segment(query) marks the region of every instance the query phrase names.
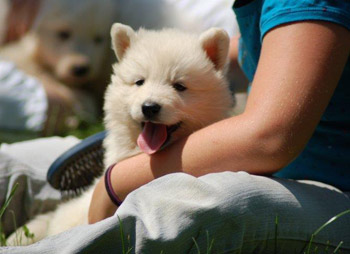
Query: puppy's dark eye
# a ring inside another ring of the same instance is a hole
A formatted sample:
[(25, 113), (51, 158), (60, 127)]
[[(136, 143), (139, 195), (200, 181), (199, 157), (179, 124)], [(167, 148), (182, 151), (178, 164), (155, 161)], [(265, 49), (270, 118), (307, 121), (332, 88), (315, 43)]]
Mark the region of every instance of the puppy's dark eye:
[(71, 36), (71, 32), (67, 30), (60, 30), (62, 31), (58, 31), (57, 35), (60, 40), (64, 41), (68, 40)]
[(143, 85), (145, 80), (141, 79), (139, 80), (138, 80), (134, 83), (138, 86), (142, 86)]
[(174, 83), (173, 85), (174, 89), (181, 92), (186, 90), (187, 88), (183, 85), (180, 83)]
[(104, 40), (105, 39), (101, 36), (95, 36), (94, 39), (93, 38), (95, 44), (101, 44)]

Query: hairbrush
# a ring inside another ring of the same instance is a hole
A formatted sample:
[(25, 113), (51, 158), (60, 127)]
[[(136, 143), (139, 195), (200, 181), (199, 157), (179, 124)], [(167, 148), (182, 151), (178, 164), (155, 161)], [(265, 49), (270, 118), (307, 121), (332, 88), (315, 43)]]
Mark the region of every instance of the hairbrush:
[(102, 175), (104, 168), (103, 158), (104, 154), (103, 141), (106, 136), (106, 131), (103, 131), (82, 140), (82, 141), (65, 152), (52, 163), (47, 174), (47, 179), (51, 186), (56, 189), (61, 191), (62, 195), (66, 197), (75, 196), (79, 194), (93, 183), (94, 179)]

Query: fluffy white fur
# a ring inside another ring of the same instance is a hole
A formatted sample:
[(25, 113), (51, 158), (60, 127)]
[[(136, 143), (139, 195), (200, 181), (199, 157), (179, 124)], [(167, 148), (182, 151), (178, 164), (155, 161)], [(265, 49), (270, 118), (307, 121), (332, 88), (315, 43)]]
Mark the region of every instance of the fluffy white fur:
[[(229, 42), (228, 34), (220, 29), (213, 28), (198, 36), (169, 29), (157, 31), (140, 30), (136, 32), (128, 26), (120, 24), (114, 24), (111, 31), (112, 44), (119, 61), (114, 67), (114, 73), (111, 84), (108, 86), (105, 97), (105, 122), (108, 133), (104, 143), (106, 149), (105, 158), (105, 164), (109, 165), (141, 152), (136, 141), (142, 130), (142, 122), (147, 121), (141, 110), (143, 102), (151, 100), (162, 106), (155, 122), (170, 125), (181, 122), (180, 127), (170, 135), (170, 143), (203, 127), (226, 117), (232, 105), (232, 98), (226, 81), (224, 77), (224, 72)], [(87, 213), (94, 186), (93, 186), (81, 196), (62, 205), (54, 212), (39, 216), (27, 224), (29, 230), (35, 234), (35, 242), (49, 235), (53, 235), (78, 225), (87, 223)], [(180, 83), (188, 89), (184, 91), (177, 91), (174, 87), (174, 83)], [(141, 79), (146, 80), (142, 86), (137, 86), (135, 82)], [(10, 242), (15, 238), (11, 235)]]
[[(105, 122), (109, 135), (105, 142), (106, 150), (106, 165), (110, 165), (121, 159), (132, 155), (140, 151), (136, 143), (137, 138), (141, 130), (141, 122), (145, 121), (141, 108), (142, 104), (146, 101), (152, 101), (161, 105), (162, 109), (159, 116), (158, 122), (168, 125), (172, 125), (182, 121), (181, 127), (170, 137), (173, 141), (200, 128), (225, 117), (232, 101), (224, 76), (224, 66), (226, 62), (228, 46), (228, 36), (223, 30), (213, 28), (198, 36), (182, 33), (176, 30), (150, 31), (141, 29), (136, 34), (129, 26), (114, 25), (111, 30), (113, 46), (120, 63), (114, 66), (114, 75), (112, 75), (112, 83), (107, 89), (105, 100)], [(172, 85), (178, 82), (188, 88), (183, 92), (176, 91)], [(133, 84), (140, 79), (145, 79), (145, 83), (139, 87)]]

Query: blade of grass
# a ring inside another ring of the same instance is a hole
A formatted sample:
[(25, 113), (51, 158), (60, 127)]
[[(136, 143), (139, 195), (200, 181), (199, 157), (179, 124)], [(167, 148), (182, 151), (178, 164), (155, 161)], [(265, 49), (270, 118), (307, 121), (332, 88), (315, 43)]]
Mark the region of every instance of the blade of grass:
[(17, 225), (16, 220), (15, 216), (16, 217), (14, 212), (15, 211), (11, 210), (10, 211), (12, 218), (15, 231), (13, 232), (17, 232), (15, 234), (15, 245), (20, 245), (20, 242), (22, 241), (18, 240), (18, 236)]
[(128, 250), (126, 250), (126, 248), (124, 238), (124, 233), (123, 224), (119, 216), (118, 217), (117, 215), (120, 226), (120, 231), (122, 246), (122, 253), (125, 254), (129, 254), (131, 252), (132, 248), (131, 246), (130, 248), (130, 236), (128, 236)]
[(325, 253), (328, 253), (329, 245), (330, 245), (330, 241), (328, 239), (325, 251)]
[(198, 254), (200, 254), (200, 250), (198, 245), (194, 237), (192, 237), (192, 239), (196, 247)]
[(7, 245), (6, 240), (5, 234), (2, 232), (0, 232), (0, 246), (6, 246)]
[(124, 234), (122, 222), (119, 216), (118, 217), (117, 215), (120, 226), (121, 241), (122, 243), (122, 253), (125, 254), (125, 247), (124, 238)]
[(328, 221), (324, 224), (317, 230), (315, 231), (314, 235), (316, 235), (327, 226), (332, 223), (332, 222), (345, 215), (349, 213), (350, 213), (350, 209), (345, 211), (344, 211), (335, 216)]
[(315, 236), (320, 232), (327, 226), (336, 220), (345, 215), (349, 213), (350, 213), (350, 209), (348, 210), (346, 210), (333, 217), (320, 227), (312, 234), (309, 242), (308, 247), (307, 254), (310, 254), (310, 250), (311, 248), (312, 242)]
[(35, 242), (33, 240), (35, 235), (33, 234), (35, 233), (31, 233), (29, 229), (26, 225), (23, 225), (24, 236), (26, 237), (27, 243), (27, 245), (30, 241), (31, 243)]
[(128, 251), (127, 250), (126, 254), (132, 253), (131, 252), (133, 248), (131, 247), (129, 247), (130, 245), (130, 236), (129, 234), (127, 240), (128, 238)]
[(278, 215), (276, 215), (275, 220), (275, 237), (274, 246), (275, 244), (274, 249), (274, 253), (276, 254), (277, 252), (277, 243), (278, 227), (278, 223), (279, 223), (278, 219)]
[(4, 213), (11, 201), (14, 195), (19, 184), (17, 183), (16, 182), (14, 186), (13, 186), (9, 196), (2, 207), (1, 206), (0, 213), (0, 221)]
[(2, 222), (1, 224), (1, 219), (5, 211), (9, 205), (14, 195), (19, 184), (17, 183), (15, 183), (11, 190), (10, 194), (6, 200), (5, 201), (0, 210), (0, 244), (1, 246), (5, 246), (7, 245), (5, 235), (3, 231)]
[(207, 254), (210, 254), (211, 253), (214, 242), (214, 239), (211, 240), (209, 244), (209, 233), (207, 229), (206, 233), (207, 239)]
[(343, 241), (341, 241), (336, 248), (333, 253), (337, 253), (337, 252), (343, 243)]

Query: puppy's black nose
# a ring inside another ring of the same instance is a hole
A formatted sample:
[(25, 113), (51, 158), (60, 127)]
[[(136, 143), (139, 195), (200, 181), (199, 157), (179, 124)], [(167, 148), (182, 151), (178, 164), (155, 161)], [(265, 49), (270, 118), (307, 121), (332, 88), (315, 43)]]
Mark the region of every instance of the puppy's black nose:
[(147, 119), (151, 119), (152, 118), (158, 114), (161, 108), (162, 107), (158, 104), (153, 102), (146, 102), (142, 104), (142, 112)]
[(77, 77), (82, 77), (86, 75), (89, 71), (89, 66), (87, 65), (77, 65), (72, 68), (72, 74)]

